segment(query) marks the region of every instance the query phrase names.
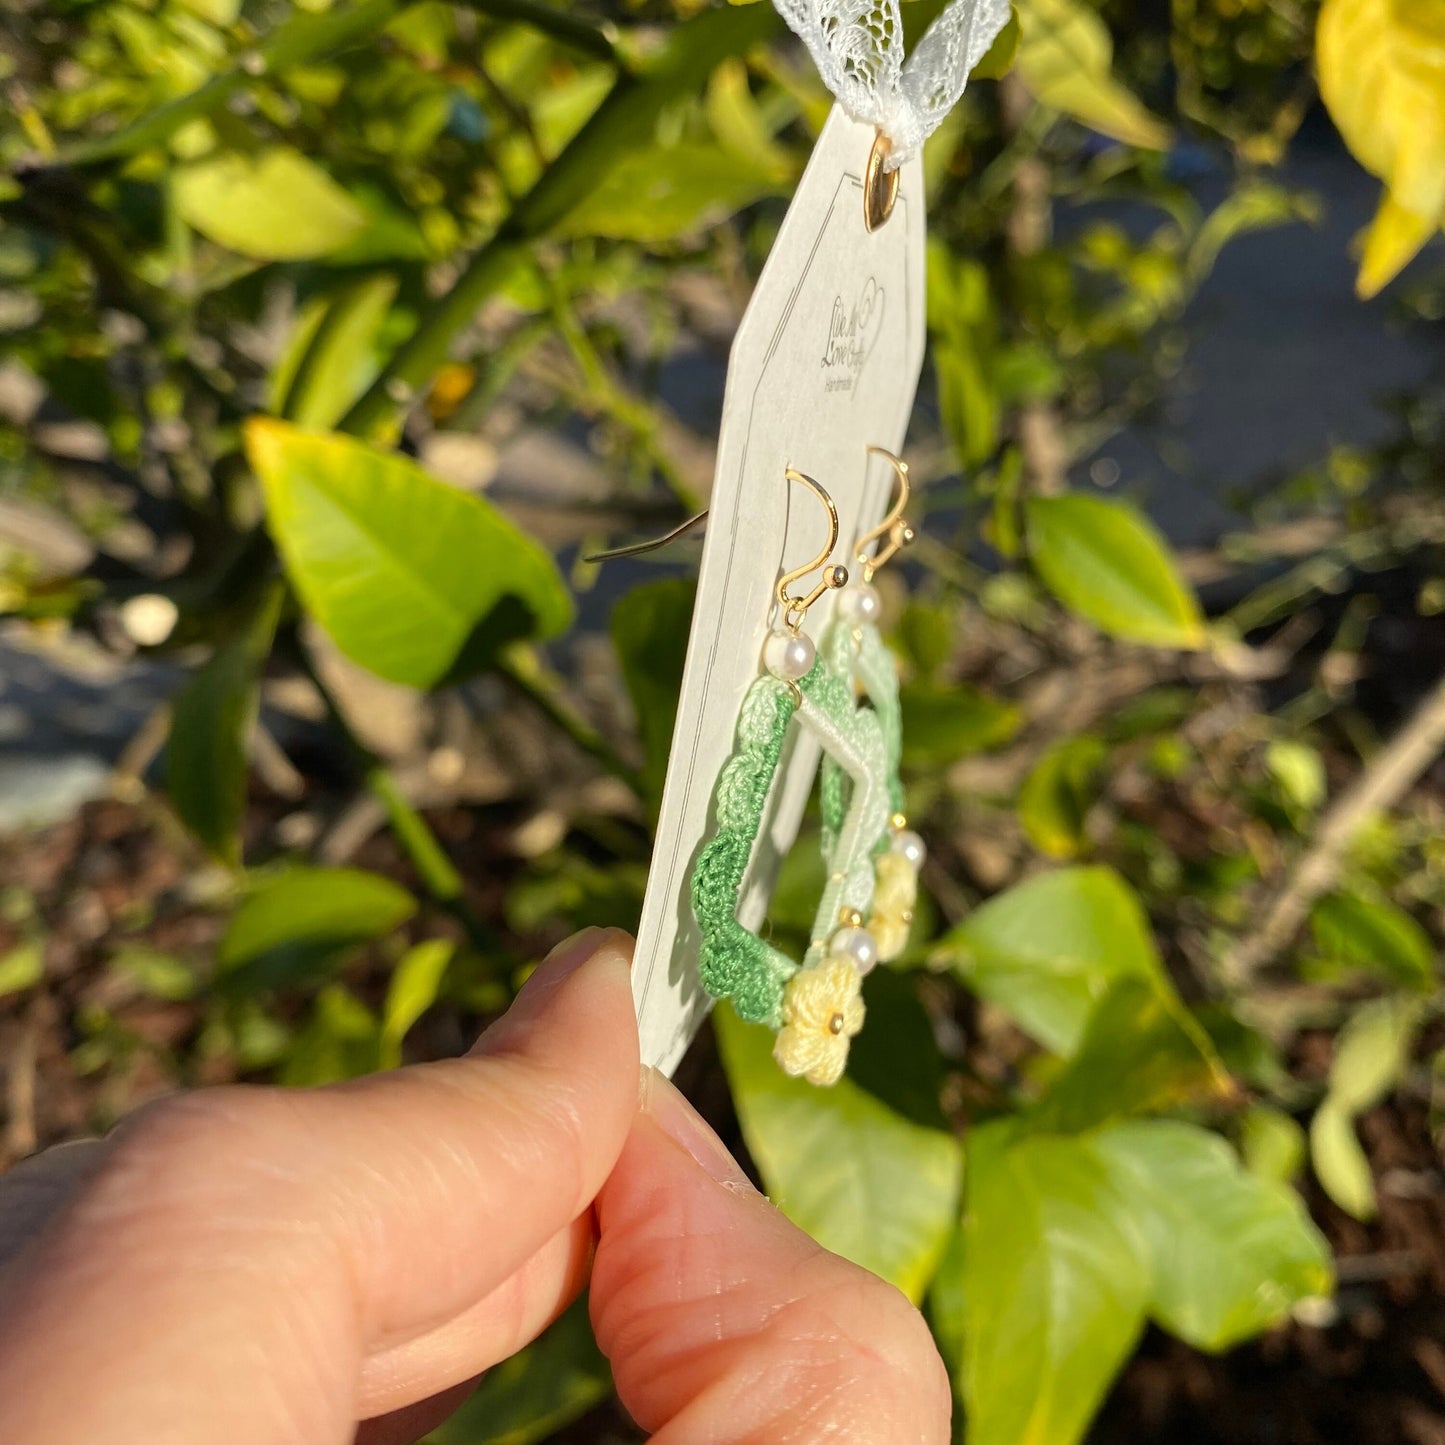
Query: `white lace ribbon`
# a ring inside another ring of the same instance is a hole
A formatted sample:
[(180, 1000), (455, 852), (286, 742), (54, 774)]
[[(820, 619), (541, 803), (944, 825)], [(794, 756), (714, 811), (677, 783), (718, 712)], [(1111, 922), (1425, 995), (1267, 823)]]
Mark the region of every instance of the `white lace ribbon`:
[(1010, 16), (1010, 0), (950, 0), (905, 62), (899, 0), (773, 0), (788, 26), (803, 40), (829, 90), (852, 118), (875, 126), (892, 144), (884, 166), (892, 171), (914, 156), (962, 95), (970, 71), (982, 59)]

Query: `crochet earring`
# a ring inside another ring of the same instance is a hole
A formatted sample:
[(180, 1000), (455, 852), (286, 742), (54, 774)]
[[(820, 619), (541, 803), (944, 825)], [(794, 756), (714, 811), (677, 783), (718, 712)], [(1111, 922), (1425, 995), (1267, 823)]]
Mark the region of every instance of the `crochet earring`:
[[(778, 1033), (774, 1054), (785, 1071), (820, 1085), (834, 1084), (844, 1071), (850, 1040), (863, 1025), (862, 974), (875, 961), (872, 940), (853, 922), (869, 913), (874, 893), (874, 842), (886, 829), (890, 809), (883, 730), (876, 712), (858, 707), (850, 680), (818, 661), (814, 644), (801, 629), (808, 610), (828, 590), (847, 584), (847, 568), (825, 565), (837, 542), (839, 525), (832, 499), (816, 480), (789, 467), (787, 479), (806, 485), (825, 505), (829, 518), (829, 542), (813, 561), (782, 575), (775, 590), (779, 622), (763, 644), (763, 671), (746, 693), (737, 725), (735, 750), (719, 776), (714, 793), (716, 832), (698, 856), (691, 880), (692, 903), (701, 933), (699, 971), (704, 987), (714, 998), (729, 998), (742, 1019), (766, 1024)], [(834, 861), (815, 919), (810, 946), (801, 965), (740, 923), (737, 914), (745, 877), (794, 716), (847, 778), (849, 796), (836, 818)], [(821, 580), (803, 597), (791, 595), (790, 585), (822, 566)]]
[[(843, 592), (822, 648), (825, 664), (848, 678), (879, 717), (886, 753), (886, 778), (891, 810), (886, 832), (873, 840), (875, 891), (865, 930), (874, 944), (877, 961), (890, 962), (906, 948), (916, 901), (919, 871), (927, 854), (921, 837), (907, 828), (900, 771), (901, 749), (901, 713), (896, 665), (880, 633), (881, 597), (871, 583), (878, 570), (914, 539), (914, 530), (903, 515), (911, 494), (908, 465), (884, 447), (870, 446), (867, 453), (884, 459), (895, 471), (896, 496), (885, 520), (859, 538), (853, 549), (861, 579)], [(835, 859), (841, 823), (847, 812), (852, 782), (830, 759), (824, 759), (822, 777), (822, 838), (825, 857)]]

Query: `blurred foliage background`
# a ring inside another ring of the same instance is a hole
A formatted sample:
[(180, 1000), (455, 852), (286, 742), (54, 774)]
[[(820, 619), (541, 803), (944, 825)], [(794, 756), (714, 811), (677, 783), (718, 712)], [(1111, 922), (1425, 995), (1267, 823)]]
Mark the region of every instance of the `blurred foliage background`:
[[(882, 582), (903, 674), (909, 815), (932, 849), (908, 955), (868, 980), (869, 1025), (837, 1090), (811, 1091), (776, 1074), (762, 1039), (720, 1011), (679, 1076), (791, 1217), (923, 1302), (959, 1390), (960, 1436), (975, 1444), (1445, 1440), (1445, 1183), (1442, 1179), (1445, 644), (1440, 225), (1445, 213), (1445, 14), (1437, 0), (1026, 0), (925, 158), (931, 213), (928, 367), (908, 451), (921, 491), (918, 546)], [(566, 7), (532, 0), (0, 0), (0, 1060), (6, 1082), (0, 1160), (103, 1126), (163, 1090), (240, 1078), (306, 1085), (461, 1051), (551, 943), (586, 923), (636, 924), (691, 608), (687, 550), (601, 572), (579, 559), (598, 542), (665, 529), (706, 498), (727, 344), (829, 100), (769, 6), (656, 1)], [(633, 1441), (580, 1306), (481, 1386), (439, 1442)], [(783, 938), (806, 930), (822, 871), (806, 831), (779, 884), (770, 925)], [(939, 5), (910, 0), (914, 36)]]

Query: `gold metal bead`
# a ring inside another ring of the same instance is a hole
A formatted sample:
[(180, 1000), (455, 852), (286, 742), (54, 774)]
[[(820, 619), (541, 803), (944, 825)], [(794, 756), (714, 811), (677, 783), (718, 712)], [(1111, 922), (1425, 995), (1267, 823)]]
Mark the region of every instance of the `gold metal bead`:
[(840, 926), (857, 928), (863, 925), (863, 916), (859, 910), (845, 905), (839, 909), (839, 920)]
[(908, 823), (906, 815), (901, 811), (893, 814), (889, 821), (889, 827), (891, 831), (898, 833), (906, 830)]
[(828, 1023), (829, 1032), (836, 1036), (842, 1034), (845, 1024), (845, 1020), (844, 1015), (840, 1012), (834, 1012), (830, 1017)]

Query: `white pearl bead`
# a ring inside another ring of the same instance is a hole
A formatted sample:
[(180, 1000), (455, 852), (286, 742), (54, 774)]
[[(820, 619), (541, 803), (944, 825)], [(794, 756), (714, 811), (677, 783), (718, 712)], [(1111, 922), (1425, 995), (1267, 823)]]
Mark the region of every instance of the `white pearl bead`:
[(878, 961), (878, 952), (876, 943), (872, 935), (861, 927), (844, 927), (833, 934), (829, 942), (828, 951), (831, 956), (841, 956), (851, 961), (861, 974), (867, 974)]
[(906, 830), (895, 835), (891, 843), (891, 851), (902, 855), (914, 869), (921, 869), (927, 855), (926, 845), (918, 834), (910, 830)]
[(876, 588), (869, 584), (864, 583), (844, 590), (839, 599), (838, 605), (840, 614), (846, 621), (857, 624), (876, 624), (881, 613), (881, 599)]
[(813, 668), (816, 654), (813, 642), (805, 634), (779, 630), (769, 634), (763, 650), (763, 663), (768, 672), (777, 677), (786, 680), (795, 680), (803, 677)]

